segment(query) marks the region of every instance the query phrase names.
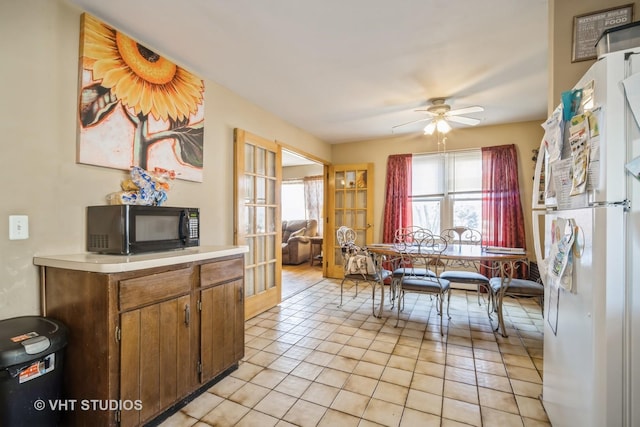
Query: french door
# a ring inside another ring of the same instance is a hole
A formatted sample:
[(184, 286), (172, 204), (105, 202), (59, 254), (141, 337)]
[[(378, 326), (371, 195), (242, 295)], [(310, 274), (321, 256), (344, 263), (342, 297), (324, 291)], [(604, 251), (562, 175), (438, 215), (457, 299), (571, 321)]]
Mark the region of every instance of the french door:
[(278, 144), (237, 128), (234, 132), (235, 154), (235, 221), (234, 226), (235, 244), (248, 246), (249, 251), (245, 256), (245, 319), (248, 319), (277, 305), (281, 300), (281, 223), (280, 200), (281, 174), (281, 148)]
[(334, 278), (341, 278), (343, 274), (342, 255), (336, 239), (336, 231), (341, 226), (351, 227), (356, 233), (356, 245), (363, 246), (373, 242), (373, 163), (363, 163), (361, 164), (336, 165), (329, 167), (328, 192), (328, 228), (325, 234), (327, 242), (325, 246), (327, 255), (327, 276)]

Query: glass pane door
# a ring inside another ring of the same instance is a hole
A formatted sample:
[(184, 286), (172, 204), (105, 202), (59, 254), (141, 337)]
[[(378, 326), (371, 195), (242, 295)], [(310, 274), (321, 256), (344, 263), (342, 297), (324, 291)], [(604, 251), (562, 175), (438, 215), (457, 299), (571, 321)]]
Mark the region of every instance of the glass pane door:
[(343, 272), (341, 250), (336, 241), (336, 230), (343, 225), (352, 228), (356, 233), (356, 244), (362, 246), (373, 242), (373, 224), (372, 220), (373, 200), (373, 164), (368, 164), (341, 165), (331, 166), (329, 170), (329, 233), (326, 233), (328, 243), (327, 247), (328, 253), (328, 277), (341, 277)]
[(280, 198), (279, 188), (281, 179), (281, 153), (279, 145), (239, 129), (235, 129), (236, 209), (235, 219), (236, 223), (235, 244), (249, 246), (249, 252), (245, 256), (245, 318), (248, 319), (278, 304), (281, 299), (281, 269), (279, 243), (281, 239)]

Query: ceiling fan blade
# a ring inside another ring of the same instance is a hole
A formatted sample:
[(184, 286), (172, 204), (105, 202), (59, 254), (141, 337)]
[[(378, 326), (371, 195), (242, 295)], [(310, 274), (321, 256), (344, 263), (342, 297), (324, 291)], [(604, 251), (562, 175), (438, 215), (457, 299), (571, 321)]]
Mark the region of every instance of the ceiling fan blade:
[(398, 125), (393, 126), (392, 129), (411, 124), (425, 121), (429, 121), (432, 120), (432, 117), (426, 117), (424, 118), (412, 121)]
[(459, 109), (451, 110), (447, 112), (447, 115), (454, 116), (484, 111), (484, 108), (480, 106), (470, 106), (472, 107), (468, 107)]
[(427, 114), (433, 117), (435, 117), (439, 114), (433, 112), (426, 109), (417, 109), (413, 111), (415, 112), (419, 112)]
[(446, 120), (453, 122), (459, 123), (472, 126), (477, 125), (481, 121), (478, 119), (468, 117), (456, 116), (446, 116)]

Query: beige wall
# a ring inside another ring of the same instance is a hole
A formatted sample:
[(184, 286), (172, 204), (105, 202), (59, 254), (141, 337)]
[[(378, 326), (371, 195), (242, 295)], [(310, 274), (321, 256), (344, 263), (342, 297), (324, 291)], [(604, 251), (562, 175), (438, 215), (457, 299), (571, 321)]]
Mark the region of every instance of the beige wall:
[[(2, 89), (0, 132), (2, 139), (0, 208), (0, 319), (22, 315), (39, 314), (40, 301), (38, 272), (32, 261), (34, 255), (84, 252), (85, 206), (105, 203), (104, 195), (117, 190), (127, 172), (75, 163), (76, 137), (76, 117), (80, 10), (62, 0), (22, 0), (18, 1), (2, 1), (0, 8), (0, 35), (3, 59), (0, 74)], [(176, 180), (170, 192), (167, 206), (196, 206), (201, 209), (202, 221), (201, 237), (203, 244), (233, 244), (233, 128), (239, 127), (266, 138), (281, 141), (323, 160), (330, 161), (331, 149), (329, 145), (296, 128), (211, 81), (206, 80), (205, 108), (204, 182), (199, 183)], [(24, 214), (29, 216), (30, 239), (12, 241), (8, 240), (8, 215)]]
[[(531, 159), (533, 155), (532, 150), (538, 149), (544, 131), (540, 125), (544, 118), (537, 121), (495, 126), (488, 126), (472, 128), (455, 129), (448, 134), (447, 143), (447, 150), (457, 150), (496, 145), (513, 144), (517, 145), (519, 166), (519, 180), (522, 191), (521, 197), (525, 217), (527, 238), (527, 246), (530, 256), (534, 258), (533, 251), (532, 232), (530, 219), (532, 190), (532, 181), (535, 164)], [(437, 152), (437, 144), (433, 136), (417, 135), (396, 137), (392, 138), (333, 145), (333, 155), (334, 163), (374, 163), (374, 189), (375, 193), (374, 210), (374, 239), (378, 241), (382, 240), (382, 225), (384, 201), (386, 168), (387, 157), (392, 154)]]
[(572, 88), (577, 81), (596, 60), (591, 60), (572, 63), (572, 42), (573, 20), (574, 16), (580, 15), (627, 4), (634, 4), (634, 21), (637, 21), (640, 13), (640, 1), (622, 0), (549, 0), (549, 86), (548, 109), (550, 113), (560, 102), (561, 93)]

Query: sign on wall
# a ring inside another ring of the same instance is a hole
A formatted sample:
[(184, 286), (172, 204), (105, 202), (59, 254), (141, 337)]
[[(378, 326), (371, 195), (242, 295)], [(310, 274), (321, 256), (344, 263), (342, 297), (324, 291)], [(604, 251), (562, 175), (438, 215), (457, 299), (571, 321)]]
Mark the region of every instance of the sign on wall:
[(596, 59), (596, 44), (603, 32), (605, 30), (622, 25), (631, 23), (633, 16), (633, 4), (626, 5), (580, 15), (574, 17), (573, 28), (572, 62), (584, 61), (589, 60)]

